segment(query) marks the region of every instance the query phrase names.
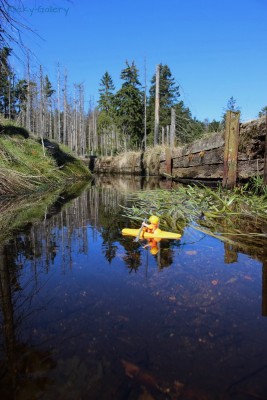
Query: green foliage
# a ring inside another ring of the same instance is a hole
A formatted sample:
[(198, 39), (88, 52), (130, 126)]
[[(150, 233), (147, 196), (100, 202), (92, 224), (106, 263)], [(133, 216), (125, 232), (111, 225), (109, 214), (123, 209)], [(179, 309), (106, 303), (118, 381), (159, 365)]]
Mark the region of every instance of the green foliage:
[[(179, 86), (176, 85), (174, 77), (172, 75), (170, 68), (166, 65), (160, 64), (159, 67), (160, 74), (159, 79), (159, 84), (160, 106), (159, 117), (160, 125), (159, 129), (171, 124), (171, 108), (175, 105), (177, 101), (180, 96), (179, 90)], [(156, 74), (154, 74), (151, 81), (151, 86), (149, 91), (148, 110), (148, 128), (151, 133), (154, 129), (155, 111), (156, 83)]]
[(15, 98), (15, 104), (17, 111), (17, 113), (20, 113), (21, 110), (26, 110), (26, 102), (28, 89), (28, 85), (26, 80), (24, 79), (20, 80), (18, 80), (14, 88)]
[(232, 95), (227, 102), (227, 104), (225, 108), (224, 109), (223, 108), (224, 112), (222, 116), (222, 125), (225, 126), (226, 116), (227, 111), (231, 111), (236, 112), (240, 111), (240, 106), (239, 108), (236, 104), (237, 101), (236, 100)]
[(116, 115), (116, 124), (119, 128), (122, 134), (128, 138), (130, 143), (134, 148), (138, 148), (140, 146), (143, 135), (143, 112), (144, 108), (143, 101), (143, 94), (139, 88), (140, 84), (138, 77), (138, 71), (133, 61), (131, 65), (126, 61), (126, 68), (122, 71), (121, 78), (125, 81), (115, 97)]
[(247, 183), (242, 186), (241, 185), (242, 192), (246, 192), (250, 193), (254, 195), (263, 196), (267, 197), (267, 187), (264, 183), (263, 176), (261, 176), (257, 175), (257, 176), (252, 177), (249, 179)]
[(11, 117), (13, 120), (19, 114), (21, 110), (25, 110), (26, 99), (27, 97), (28, 85), (25, 79), (17, 80), (13, 72), (8, 59), (12, 53), (11, 49), (4, 47), (0, 52), (0, 114), (4, 115), (5, 119)]
[(98, 116), (98, 130), (101, 134), (105, 129), (109, 129), (112, 126), (113, 122), (113, 120), (111, 116), (109, 115), (107, 111), (104, 110), (100, 112)]
[[(190, 109), (184, 105), (184, 101), (178, 101), (180, 96), (179, 87), (176, 83), (169, 67), (165, 65), (160, 64), (159, 91), (160, 99), (159, 122), (159, 131), (171, 124), (171, 109), (174, 108), (176, 117), (176, 138), (178, 143), (181, 144), (187, 143), (199, 137), (204, 131), (204, 125), (199, 121), (193, 118)], [(154, 130), (155, 110), (156, 80), (156, 74), (154, 74), (151, 81), (151, 87), (149, 93), (150, 94), (148, 104), (148, 121), (149, 143), (152, 143), (152, 139)]]
[(113, 83), (112, 77), (110, 76), (108, 72), (105, 72), (100, 82), (99, 95), (100, 95), (98, 103), (98, 108), (100, 112), (99, 112), (97, 124), (98, 133), (101, 135), (107, 132), (111, 131), (115, 123), (115, 98), (114, 93), (115, 87)]
[(226, 111), (227, 110), (228, 110), (236, 112), (240, 110), (240, 109), (236, 104), (236, 98), (235, 100), (233, 96), (231, 96), (227, 103)]
[(204, 124), (197, 120), (192, 118), (191, 112), (189, 108), (185, 107), (183, 101), (179, 101), (174, 107), (176, 115), (176, 136), (178, 144), (183, 144), (188, 143), (198, 138), (203, 134), (204, 130)]
[(259, 119), (260, 118), (267, 115), (267, 106), (263, 107), (259, 113), (258, 114)]
[(8, 105), (9, 99), (12, 95), (13, 98), (13, 93), (11, 93), (12, 89), (12, 81), (13, 75), (8, 59), (11, 54), (11, 49), (7, 47), (3, 47), (0, 51), (0, 113), (6, 115), (7, 117), (8, 113)]
[(127, 60), (126, 61), (126, 68), (122, 70), (120, 78), (124, 81), (124, 82), (122, 86), (124, 87), (129, 85), (132, 86), (136, 87), (141, 85), (138, 78), (138, 71), (135, 65), (134, 61), (133, 60), (131, 66)]
[(112, 78), (107, 71), (106, 71), (102, 78), (101, 77), (99, 92), (100, 97), (99, 95), (98, 107), (100, 111), (105, 111), (105, 113), (109, 116), (113, 115), (114, 111), (114, 95), (113, 93), (115, 89)]
[(44, 79), (43, 88), (45, 98), (47, 99), (51, 97), (55, 91), (52, 87), (52, 85), (47, 75), (46, 75)]
[(208, 127), (207, 132), (211, 133), (215, 132), (219, 132), (222, 128), (221, 122), (220, 121), (216, 121), (214, 118), (212, 121), (208, 123)]

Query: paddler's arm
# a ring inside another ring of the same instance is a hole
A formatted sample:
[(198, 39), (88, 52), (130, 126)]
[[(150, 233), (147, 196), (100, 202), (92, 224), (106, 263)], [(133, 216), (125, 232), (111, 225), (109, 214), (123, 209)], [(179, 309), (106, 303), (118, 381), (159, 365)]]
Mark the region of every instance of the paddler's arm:
[(148, 231), (153, 232), (154, 228), (153, 224), (149, 224), (143, 223), (143, 229), (144, 231)]

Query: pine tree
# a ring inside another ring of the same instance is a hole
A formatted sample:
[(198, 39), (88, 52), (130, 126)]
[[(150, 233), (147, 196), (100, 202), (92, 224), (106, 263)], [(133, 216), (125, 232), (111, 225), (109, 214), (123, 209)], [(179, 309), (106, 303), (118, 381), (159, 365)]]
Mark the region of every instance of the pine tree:
[(19, 114), (21, 111), (25, 112), (26, 110), (26, 103), (27, 99), (28, 85), (26, 80), (24, 79), (20, 79), (22, 80), (17, 81), (15, 85), (14, 92), (16, 100), (16, 112)]
[(142, 92), (139, 88), (141, 85), (138, 78), (138, 71), (134, 62), (130, 65), (126, 60), (126, 68), (122, 70), (120, 78), (124, 81), (120, 90), (117, 92), (115, 100), (116, 104), (116, 121), (125, 140), (125, 148), (128, 149), (128, 144), (132, 147), (136, 148), (140, 147), (143, 135), (143, 99), (144, 97)]
[(100, 111), (105, 111), (109, 116), (112, 112), (114, 97), (113, 93), (115, 89), (112, 78), (107, 71), (106, 71), (102, 78), (100, 82), (99, 94), (99, 98), (98, 105)]
[(106, 71), (102, 78), (100, 82), (98, 108), (99, 112), (97, 128), (100, 140), (100, 150), (101, 154), (112, 154), (115, 146), (113, 135), (115, 122), (114, 120), (115, 116), (114, 93), (115, 87), (112, 78), (108, 72)]
[(227, 111), (239, 112), (240, 110), (240, 109), (236, 104), (236, 100), (232, 95), (227, 102), (227, 104), (225, 108), (223, 109), (224, 111), (222, 117), (222, 125), (225, 126), (226, 116)]
[[(170, 125), (171, 119), (171, 108), (176, 104), (178, 99), (180, 96), (179, 90), (179, 86), (176, 85), (174, 77), (172, 75), (170, 68), (166, 65), (159, 64), (160, 71), (159, 82), (160, 110), (159, 113), (159, 132), (164, 126)], [(150, 135), (154, 128), (155, 110), (156, 81), (156, 74), (154, 74), (151, 81), (151, 86), (149, 91), (148, 112), (148, 126)]]
[[(7, 47), (3, 47), (0, 51), (0, 112), (6, 118), (10, 117), (12, 105), (11, 104), (11, 96), (12, 86), (14, 82), (14, 76), (11, 69), (8, 59), (11, 54), (11, 49)], [(13, 98), (13, 92), (12, 95)]]
[(202, 135), (205, 129), (205, 125), (196, 119), (192, 117), (192, 114), (189, 108), (185, 106), (183, 101), (179, 101), (175, 106), (176, 120), (176, 137), (179, 143), (179, 144), (183, 144), (191, 142)]
[(260, 118), (264, 116), (266, 116), (267, 112), (267, 106), (265, 106), (265, 108), (264, 106), (258, 114), (259, 119)]

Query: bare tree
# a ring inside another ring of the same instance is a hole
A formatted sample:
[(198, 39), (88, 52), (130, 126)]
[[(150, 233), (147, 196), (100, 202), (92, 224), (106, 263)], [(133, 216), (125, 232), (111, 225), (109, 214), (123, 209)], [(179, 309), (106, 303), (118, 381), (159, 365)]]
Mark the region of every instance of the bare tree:
[(22, 15), (18, 14), (18, 10), (23, 7), (23, 2), (20, 0), (13, 0), (12, 3), (7, 0), (0, 0), (0, 46), (9, 48), (15, 44), (22, 50), (24, 54), (31, 53), (30, 49), (26, 45), (22, 38), (25, 31), (26, 32), (30, 32), (40, 37), (39, 35), (28, 26), (26, 22), (24, 23)]
[(147, 75), (146, 62), (146, 58), (144, 61), (144, 148), (146, 151), (147, 139)]
[(60, 101), (60, 67), (58, 62), (58, 74), (57, 91), (57, 99), (58, 115), (58, 119), (57, 136), (58, 142), (62, 141), (61, 140), (61, 126), (60, 109), (61, 108)]
[(154, 136), (154, 145), (158, 145), (159, 129), (159, 89), (160, 71), (160, 65), (157, 65), (156, 70), (156, 86), (155, 105), (155, 117)]

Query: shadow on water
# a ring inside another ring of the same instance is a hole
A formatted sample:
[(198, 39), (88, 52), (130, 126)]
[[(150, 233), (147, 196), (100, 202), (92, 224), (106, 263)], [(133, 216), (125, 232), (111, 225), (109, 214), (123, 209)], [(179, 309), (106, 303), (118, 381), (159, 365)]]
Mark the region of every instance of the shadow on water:
[(265, 376), (267, 368), (266, 331), (267, 274), (266, 253), (259, 251), (245, 252), (243, 244), (238, 248), (197, 233), (189, 227), (185, 227), (181, 241), (136, 242), (131, 238), (121, 236), (121, 228), (135, 226), (123, 215), (121, 205), (127, 204), (127, 194), (141, 189), (170, 188), (171, 182), (150, 179), (98, 177), (84, 189), (78, 186), (30, 201), (22, 198), (15, 204), (2, 203), (0, 247), (0, 284), (2, 333), (0, 337), (0, 397), (4, 399), (109, 399), (124, 400), (199, 399), (204, 400), (266, 398), (267, 389)]

